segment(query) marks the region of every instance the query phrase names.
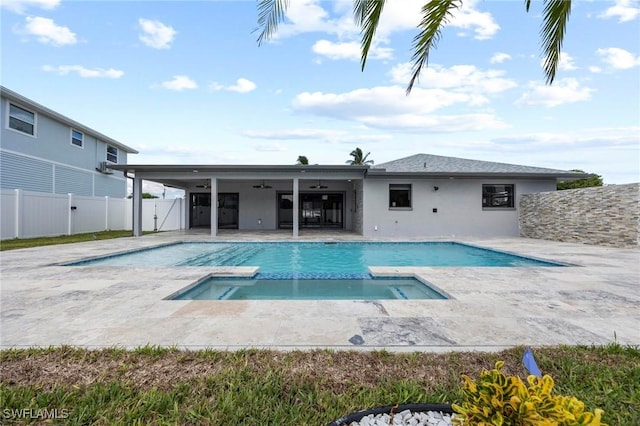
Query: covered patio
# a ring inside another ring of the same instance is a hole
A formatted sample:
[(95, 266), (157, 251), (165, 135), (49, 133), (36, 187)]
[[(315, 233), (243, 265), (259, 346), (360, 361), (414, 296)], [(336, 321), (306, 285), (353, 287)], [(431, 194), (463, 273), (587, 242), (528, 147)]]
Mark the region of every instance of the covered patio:
[(301, 229), (334, 229), (362, 233), (362, 217), (363, 180), (368, 170), (367, 166), (347, 166), (293, 165), (289, 166), (241, 165), (120, 165), (112, 167), (133, 180), (133, 236), (142, 236), (142, 181), (152, 181), (166, 186), (183, 190), (188, 201), (185, 205), (186, 229), (202, 227), (210, 229), (210, 236), (217, 236), (220, 229), (234, 229), (248, 231), (262, 231), (289, 230), (291, 237), (298, 237)]

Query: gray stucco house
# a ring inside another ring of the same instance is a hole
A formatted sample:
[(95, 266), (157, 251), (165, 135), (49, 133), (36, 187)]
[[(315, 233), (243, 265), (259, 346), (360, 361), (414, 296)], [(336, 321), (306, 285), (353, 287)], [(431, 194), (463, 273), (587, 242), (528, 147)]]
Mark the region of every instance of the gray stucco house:
[(20, 189), (37, 192), (57, 194), (71, 193), (81, 196), (106, 196), (121, 198), (126, 196), (126, 179), (122, 173), (113, 173), (111, 167), (115, 165), (123, 165), (127, 163), (127, 155), (138, 151), (37, 103), (15, 92), (0, 86), (1, 101), (0, 105), (1, 129), (0, 162), (0, 188), (5, 189)]
[(585, 178), (590, 175), (568, 171), (422, 154), (412, 156), (373, 166), (330, 165), (119, 165), (112, 168), (134, 175), (133, 235), (141, 235), (141, 191), (143, 179), (185, 190), (187, 227), (210, 227), (213, 236), (221, 229), (260, 230), (290, 229), (295, 238), (301, 229), (339, 229), (354, 232), (366, 237), (505, 236), (518, 236), (518, 208), (520, 195), (555, 190), (557, 181)]

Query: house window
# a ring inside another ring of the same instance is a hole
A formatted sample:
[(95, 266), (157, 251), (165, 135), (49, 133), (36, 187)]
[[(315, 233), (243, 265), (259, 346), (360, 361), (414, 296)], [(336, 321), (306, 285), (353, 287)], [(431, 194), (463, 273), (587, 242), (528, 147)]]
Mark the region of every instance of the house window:
[(514, 208), (515, 204), (514, 199), (514, 184), (505, 184), (503, 185), (482, 185), (482, 208)]
[(109, 162), (114, 163), (118, 163), (118, 149), (112, 146), (108, 145), (107, 146), (107, 151), (106, 160)]
[(83, 141), (84, 137), (83, 133), (80, 132), (72, 129), (71, 132), (71, 144), (75, 146), (82, 147), (83, 147)]
[(35, 132), (36, 114), (32, 112), (13, 104), (10, 104), (9, 111), (9, 128), (26, 134), (34, 136)]
[(398, 184), (389, 184), (389, 208), (411, 208), (411, 185), (409, 184), (402, 185)]

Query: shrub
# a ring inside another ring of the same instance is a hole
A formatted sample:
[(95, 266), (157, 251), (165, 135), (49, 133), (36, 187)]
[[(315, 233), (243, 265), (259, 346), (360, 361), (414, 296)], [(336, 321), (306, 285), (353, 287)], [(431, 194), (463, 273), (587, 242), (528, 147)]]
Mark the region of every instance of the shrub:
[(573, 397), (553, 395), (554, 380), (547, 374), (541, 378), (531, 375), (527, 377), (528, 387), (518, 376), (506, 376), (501, 372), (504, 362), (497, 361), (493, 370), (481, 372), (480, 377), (475, 381), (463, 374), (464, 384), (463, 388), (464, 402), (460, 405), (452, 404), (454, 410), (458, 413), (454, 421), (458, 425), (484, 425), (523, 426), (527, 425), (552, 426), (575, 426), (580, 425), (607, 426), (601, 422), (602, 410), (597, 409), (592, 413), (585, 410), (584, 403)]

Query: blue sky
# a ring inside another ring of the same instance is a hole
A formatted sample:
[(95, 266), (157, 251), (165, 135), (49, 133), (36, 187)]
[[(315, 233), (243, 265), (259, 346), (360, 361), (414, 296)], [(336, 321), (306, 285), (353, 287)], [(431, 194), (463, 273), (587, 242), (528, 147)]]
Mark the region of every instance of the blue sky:
[(352, 21), (351, 1), (292, 0), (287, 19), (273, 41), (257, 46), (257, 9), (254, 1), (137, 1), (2, 0), (2, 85), (141, 151), (128, 159), (131, 164), (294, 164), (299, 155), (306, 155), (313, 164), (344, 164), (354, 147), (361, 147), (377, 164), (417, 153), (423, 153), (562, 169), (581, 169), (602, 175), (606, 184), (640, 181), (640, 3), (633, 0), (597, 1), (574, 0), (559, 71), (553, 86), (546, 86), (541, 65), (539, 31), (543, 3), (534, 1), (528, 14), (522, 1), (467, 0), (443, 32), (443, 36), (419, 82), (408, 97), (404, 93), (409, 77), (412, 42), (422, 0), (389, 0), (364, 73), (359, 67), (359, 33)]

